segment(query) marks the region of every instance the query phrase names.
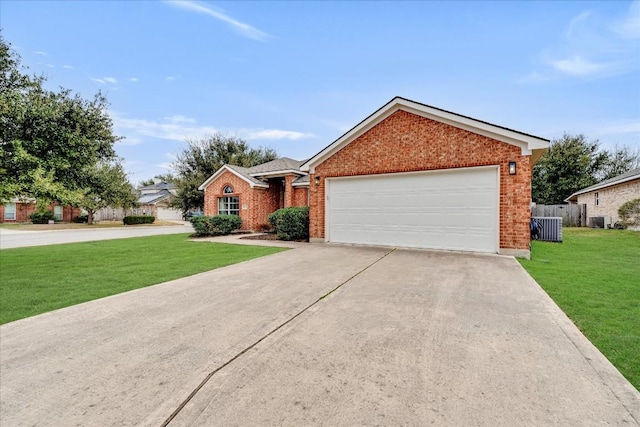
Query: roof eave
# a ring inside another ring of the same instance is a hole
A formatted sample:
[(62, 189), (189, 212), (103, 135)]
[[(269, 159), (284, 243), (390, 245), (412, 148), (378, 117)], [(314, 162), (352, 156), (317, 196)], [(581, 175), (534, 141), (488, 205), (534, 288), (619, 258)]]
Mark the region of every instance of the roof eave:
[(227, 165), (223, 165), (222, 167), (211, 176), (202, 184), (197, 189), (203, 192), (207, 186), (221, 175), (224, 171), (228, 171), (235, 175), (249, 184), (251, 188), (257, 187), (262, 188), (269, 188), (269, 184), (259, 184), (252, 181), (235, 170)]
[(301, 175), (307, 175), (306, 173), (299, 170), (288, 169), (286, 170), (281, 170), (265, 172), (259, 172), (249, 173), (250, 176), (255, 177), (268, 177), (283, 176), (292, 174)]
[(536, 152), (534, 161), (537, 161), (544, 151), (548, 148), (550, 141), (546, 139), (522, 133), (475, 119), (422, 104), (400, 97), (396, 97), (348, 131), (301, 166), (300, 171), (314, 173), (316, 165), (321, 163), (383, 120), (400, 110), (408, 112), (491, 138), (520, 147), (523, 155), (532, 155)]
[(574, 193), (565, 200), (566, 201), (574, 197), (577, 201), (577, 196), (595, 191), (601, 190), (606, 188), (625, 183), (631, 181), (635, 180), (640, 179), (640, 175), (635, 175), (628, 177), (612, 182), (601, 184), (597, 184), (578, 191)]

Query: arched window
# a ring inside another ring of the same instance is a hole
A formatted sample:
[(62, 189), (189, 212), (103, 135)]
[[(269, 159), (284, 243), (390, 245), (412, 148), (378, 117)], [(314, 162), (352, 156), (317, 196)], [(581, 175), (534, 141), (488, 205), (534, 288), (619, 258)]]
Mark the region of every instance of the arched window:
[(224, 187), (223, 192), (225, 194), (232, 194), (234, 192), (232, 187), (228, 185)]

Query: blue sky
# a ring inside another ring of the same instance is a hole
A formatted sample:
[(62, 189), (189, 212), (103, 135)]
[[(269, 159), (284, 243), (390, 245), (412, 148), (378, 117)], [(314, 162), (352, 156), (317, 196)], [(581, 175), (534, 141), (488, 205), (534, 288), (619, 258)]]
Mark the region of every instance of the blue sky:
[(185, 139), (203, 137), (217, 131), (246, 139), (253, 147), (271, 146), (282, 156), (303, 159), (312, 156), (396, 95), (549, 139), (558, 138), (565, 132), (582, 133), (609, 149), (617, 144), (640, 148), (640, 2), (611, 1), (447, 2), (331, 2), (99, 1), (31, 1), (3, 0), (0, 4), (0, 28), (31, 72), (48, 76), (48, 88), (66, 87), (88, 99), (100, 90), (108, 97), (116, 134), (127, 138), (115, 145), (134, 183), (168, 171), (174, 155), (185, 147)]

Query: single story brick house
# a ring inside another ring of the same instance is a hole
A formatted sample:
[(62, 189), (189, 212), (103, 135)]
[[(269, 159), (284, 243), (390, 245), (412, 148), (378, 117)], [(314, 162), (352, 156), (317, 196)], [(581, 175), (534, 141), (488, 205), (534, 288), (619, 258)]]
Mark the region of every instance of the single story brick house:
[[(276, 168), (268, 163), (248, 170), (226, 165), (199, 187), (205, 191), (205, 215), (239, 212), (248, 229), (255, 229), (269, 213), (283, 206), (310, 205), (310, 239), (314, 241), (497, 253), (528, 257), (530, 248), (531, 169), (548, 147), (549, 140), (482, 121), (397, 96), (310, 159), (302, 162), (286, 159), (288, 165)], [(261, 170), (261, 166), (275, 170), (273, 175)], [(227, 199), (226, 191), (237, 199)], [(298, 197), (294, 191), (302, 190)]]
[(618, 213), (620, 206), (626, 202), (635, 199), (640, 198), (640, 167), (627, 172), (589, 187), (585, 188), (574, 193), (564, 201), (574, 204), (582, 204), (586, 205), (587, 219), (587, 224), (592, 224), (591, 219), (595, 217), (611, 217), (611, 225), (620, 220)]
[[(36, 203), (34, 200), (12, 199), (11, 201), (0, 205), (0, 222), (7, 223), (11, 223), (30, 222), (29, 215), (36, 211)], [(81, 213), (80, 209), (69, 206), (63, 206), (58, 203), (54, 203), (47, 208), (54, 213), (54, 219), (57, 221), (69, 222), (80, 215)]]
[(293, 206), (307, 206), (309, 202), (309, 186), (308, 173), (300, 171), (300, 166), (304, 162), (288, 158), (280, 158), (269, 162), (249, 168), (230, 165), (225, 165), (205, 181), (198, 189), (205, 191), (204, 215), (229, 214), (239, 215), (243, 222), (242, 228), (248, 230), (269, 229), (268, 215), (281, 208)]

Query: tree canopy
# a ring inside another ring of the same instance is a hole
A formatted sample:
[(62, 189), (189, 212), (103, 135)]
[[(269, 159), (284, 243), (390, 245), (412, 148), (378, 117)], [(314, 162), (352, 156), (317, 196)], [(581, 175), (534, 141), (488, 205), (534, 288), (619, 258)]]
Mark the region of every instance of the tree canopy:
[(204, 193), (197, 189), (202, 183), (225, 164), (249, 167), (273, 160), (278, 157), (276, 151), (271, 148), (251, 148), (245, 140), (235, 137), (218, 133), (204, 138), (193, 140), (188, 140), (186, 149), (179, 153), (172, 165), (175, 172), (175, 182), (177, 189), (177, 196), (174, 204), (185, 212), (193, 209), (202, 209), (204, 205)]
[(640, 159), (640, 155), (627, 147), (616, 148), (611, 151), (601, 150), (597, 140), (589, 141), (583, 134), (575, 135), (564, 134), (563, 137), (552, 141), (548, 151), (542, 156), (534, 167), (532, 173), (532, 198), (534, 202), (541, 204), (562, 204), (565, 199), (578, 190), (591, 186), (601, 181), (621, 174), (635, 167)]
[(112, 129), (112, 121), (107, 112), (108, 102), (100, 92), (89, 101), (65, 88), (55, 92), (44, 88), (44, 77), (28, 75), (20, 64), (20, 58), (0, 35), (0, 201), (16, 198), (34, 199), (43, 204), (55, 201), (80, 207), (92, 208), (98, 194), (106, 195), (99, 189), (107, 185), (126, 189), (131, 187), (116, 155), (113, 144), (121, 138), (114, 135)]

